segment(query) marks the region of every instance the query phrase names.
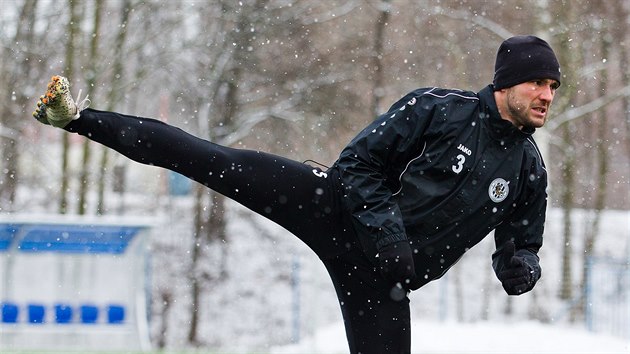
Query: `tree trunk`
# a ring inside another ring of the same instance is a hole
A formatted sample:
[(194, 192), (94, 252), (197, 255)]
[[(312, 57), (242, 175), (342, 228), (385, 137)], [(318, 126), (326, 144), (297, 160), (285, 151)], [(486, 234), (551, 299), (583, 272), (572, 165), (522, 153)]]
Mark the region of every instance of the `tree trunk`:
[[(94, 97), (96, 85), (96, 66), (98, 55), (98, 47), (100, 35), (99, 31), (102, 9), (102, 2), (98, 1), (95, 1), (94, 6), (94, 17), (92, 37), (90, 44), (89, 61), (90, 65), (86, 82), (87, 90), (87, 95)], [(78, 214), (82, 215), (86, 213), (87, 201), (87, 195), (89, 190), (90, 180), (89, 174), (91, 154), (91, 143), (89, 139), (84, 139), (83, 142), (82, 151), (83, 155), (80, 176), (80, 186), (79, 197)]]
[[(572, 258), (573, 254), (572, 225), (571, 215), (574, 207), (573, 192), (575, 185), (575, 171), (576, 165), (570, 121), (560, 125), (556, 131), (549, 131), (550, 134), (557, 134), (556, 138), (549, 139), (551, 143), (558, 142), (559, 157), (557, 160), (561, 162), (561, 166), (556, 166), (560, 182), (555, 192), (559, 195), (558, 199), (562, 213), (562, 235), (563, 239), (562, 250), (561, 280), (559, 297), (567, 301), (573, 297), (572, 287), (573, 279)], [(563, 75), (569, 78), (579, 77), (578, 70), (581, 59), (580, 50), (575, 42), (571, 40), (572, 32), (561, 33), (556, 42), (557, 54), (563, 64)], [(559, 113), (570, 108), (578, 98), (578, 85), (572, 81), (563, 83), (563, 94), (554, 101), (553, 109)], [(571, 4), (564, 4), (551, 2), (552, 12), (563, 11), (566, 15), (565, 22), (570, 23), (577, 17), (576, 7)], [(549, 123), (554, 123), (555, 115)]]
[[(588, 220), (589, 224), (586, 225), (583, 256), (582, 273), (580, 288), (583, 294), (588, 283), (588, 258), (594, 255), (595, 246), (599, 230), (599, 226), (602, 212), (605, 207), (607, 188), (608, 165), (609, 163), (607, 134), (608, 130), (608, 115), (604, 107), (593, 117), (597, 124), (597, 162), (598, 167), (595, 178), (596, 184), (592, 217)], [(609, 53), (610, 43), (605, 37), (600, 43), (602, 47), (602, 57), (607, 58)], [(600, 88), (597, 92), (605, 92), (608, 85), (607, 78), (607, 72), (603, 72), (599, 84)], [(587, 304), (585, 296), (583, 296), (580, 302), (577, 315), (582, 316), (585, 312)]]
[(208, 228), (208, 222), (205, 210), (205, 197), (209, 191), (202, 185), (195, 185), (194, 222), (194, 227), (193, 240), (191, 252), (191, 259), (189, 275), (189, 280), (191, 292), (190, 315), (190, 324), (187, 337), (188, 343), (194, 346), (199, 346), (197, 338), (199, 318), (199, 302), (201, 291), (200, 284), (201, 280), (199, 268), (199, 263), (204, 245), (203, 239), (203, 235)]
[[(628, 97), (624, 97), (622, 101), (623, 101), (622, 106), (625, 117), (624, 121), (626, 133), (626, 154), (628, 169), (628, 175), (630, 175), (630, 100)], [(625, 50), (622, 50), (622, 59), (621, 68), (627, 68), (630, 64), (630, 60), (628, 59), (628, 55)], [(630, 84), (630, 73), (626, 70), (624, 70), (623, 81), (625, 86)], [(627, 246), (630, 248), (630, 245)]]
[[(109, 105), (105, 110), (113, 110), (119, 104), (120, 96), (120, 79), (123, 75), (124, 67), (124, 46), (126, 39), (129, 16), (131, 11), (131, 0), (124, 0), (122, 8), (121, 19), (114, 47), (113, 64), (113, 72), (108, 99)], [(102, 152), (99, 164), (99, 171), (97, 193), (97, 202), (96, 213), (99, 215), (105, 214), (106, 210), (105, 199), (105, 185), (109, 162), (109, 149), (102, 149)]]
[[(69, 78), (73, 77), (74, 58), (75, 54), (75, 39), (79, 30), (80, 23), (79, 22), (80, 17), (77, 8), (76, 1), (68, 0), (69, 11), (71, 16), (67, 26), (68, 28), (68, 41), (66, 45), (64, 75)], [(68, 134), (64, 132), (62, 136), (62, 160), (61, 183), (59, 206), (58, 210), (60, 214), (64, 214), (68, 212), (68, 195), (70, 187), (69, 156), (69, 151), (70, 147)]]
[(169, 327), (169, 316), (171, 308), (172, 303), (174, 299), (172, 292), (168, 290), (162, 290), (159, 297), (161, 301), (162, 307), (162, 311), (160, 314), (161, 320), (160, 324), (160, 328), (158, 332), (156, 341), (157, 343), (157, 348), (161, 350), (166, 347), (167, 336)]
[[(207, 217), (203, 205), (203, 194), (198, 192), (195, 198), (195, 220), (199, 220), (195, 224), (196, 231), (193, 246), (193, 255), (191, 265), (191, 296), (192, 300), (188, 343), (194, 346), (198, 345), (199, 300), (204, 287), (202, 286), (208, 277), (198, 270), (200, 260), (203, 259), (200, 248), (201, 244), (209, 246), (214, 243), (220, 247), (225, 247), (224, 242), (213, 242), (219, 240), (226, 240), (225, 198), (217, 193), (211, 191), (212, 206)], [(225, 71), (219, 79), (224, 83), (215, 86), (218, 92), (211, 92), (208, 97), (214, 97), (221, 109), (213, 110), (214, 116), (209, 119), (218, 118), (218, 122), (212, 122), (218, 126), (225, 127), (229, 130), (233, 127), (235, 118), (240, 108), (238, 100), (239, 87), (243, 74), (242, 66), (250, 60), (247, 54), (247, 49), (252, 39), (252, 34), (247, 29), (252, 25), (249, 11), (241, 11), (236, 24), (236, 30), (232, 32), (234, 36), (228, 43), (237, 43), (232, 60), (233, 64), (230, 70)], [(217, 141), (221, 143), (219, 136), (211, 133), (209, 137), (211, 141)], [(256, 2), (253, 13), (260, 11), (260, 2)], [(221, 91), (221, 87), (225, 87), (224, 95), (216, 94)], [(224, 267), (222, 267), (221, 276), (224, 276)]]
[[(25, 98), (22, 94), (6, 88), (10, 87), (22, 77), (29, 77), (33, 62), (24, 56), (29, 55), (17, 49), (13, 51), (5, 50), (15, 56), (11, 61), (7, 57), (7, 62), (12, 63), (18, 61), (18, 66), (2, 71), (9, 74), (0, 79), (6, 95), (0, 103), (0, 132), (6, 130), (6, 134), (0, 134), (0, 148), (2, 153), (0, 179), (0, 212), (12, 211), (16, 198), (19, 173), (18, 159), (20, 150), (19, 145), (20, 138), (19, 127), (22, 120), (21, 112), (13, 112), (10, 107), (20, 107), (27, 104)], [(27, 0), (19, 12), (13, 43), (22, 43), (24, 47), (31, 47), (34, 40), (33, 22), (36, 18), (35, 11), (37, 4), (37, 0)], [(13, 100), (18, 101), (10, 104)]]
[[(483, 288), (484, 290), (482, 296), (480, 312), (480, 316), (481, 320), (488, 320), (490, 311), (491, 302), (491, 298), (494, 293), (493, 286), (496, 278), (492, 269), (492, 267), (488, 267), (484, 272), (484, 279)], [(488, 241), (487, 253), (492, 254), (495, 248), (494, 243)]]
[(373, 78), (372, 101), (372, 107), (371, 111), (376, 118), (381, 112), (381, 99), (384, 94), (383, 83), (384, 85), (383, 54), (386, 28), (390, 17), (389, 0), (383, 0), (380, 4), (379, 14), (375, 26), (374, 46), (372, 56), (372, 69), (374, 73)]
[(562, 183), (560, 200), (562, 208), (563, 222), (563, 238), (562, 275), (560, 295), (560, 299), (568, 300), (573, 297), (572, 288), (572, 257), (573, 253), (572, 232), (572, 224), (571, 215), (573, 211), (573, 190), (575, 185), (574, 178), (574, 170), (575, 160), (571, 145), (572, 135), (566, 125), (562, 127), (563, 133), (563, 144), (564, 152), (562, 170), (561, 168)]

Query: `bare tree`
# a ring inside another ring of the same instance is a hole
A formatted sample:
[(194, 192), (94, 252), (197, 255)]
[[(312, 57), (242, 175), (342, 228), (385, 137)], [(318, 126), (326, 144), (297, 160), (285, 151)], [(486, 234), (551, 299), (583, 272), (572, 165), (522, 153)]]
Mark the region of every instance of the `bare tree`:
[[(302, 61), (289, 65), (279, 66), (264, 55), (265, 48), (256, 43), (259, 37), (279, 35), (283, 32), (291, 32), (295, 38), (300, 38), (299, 31), (305, 31), (301, 21), (309, 21), (305, 18), (288, 25), (286, 16), (290, 13), (295, 14), (295, 10), (288, 12), (280, 5), (260, 0), (244, 6), (225, 1), (216, 7), (209, 6), (204, 8), (203, 21), (199, 23), (206, 35), (206, 43), (212, 41), (213, 46), (198, 44), (199, 48), (211, 49), (196, 53), (198, 71), (204, 73), (203, 86), (199, 96), (192, 103), (200, 114), (201, 119), (207, 118), (207, 122), (198, 121), (200, 134), (217, 143), (229, 146), (239, 142), (251, 135), (253, 128), (262, 126), (271, 121), (287, 122), (300, 117), (299, 113), (291, 117), (292, 113), (306, 110), (310, 107), (296, 107), (305, 93), (315, 91), (319, 85), (331, 84), (336, 78), (328, 76), (310, 78), (304, 74), (309, 71)], [(230, 239), (225, 230), (225, 198), (200, 186), (195, 191), (195, 225), (193, 235), (189, 281), (191, 285), (190, 324), (187, 338), (190, 345), (200, 346), (198, 323), (201, 309), (200, 303), (204, 290), (209, 288), (209, 284), (229, 276), (222, 265), (213, 271), (203, 270), (203, 263), (211, 249), (225, 250)], [(273, 73), (266, 71), (268, 67), (283, 73), (278, 77), (288, 79), (285, 83), (273, 81)], [(273, 141), (265, 142), (266, 147), (273, 147)], [(297, 46), (302, 45), (294, 40), (291, 45)], [(274, 14), (264, 18), (261, 13)], [(211, 98), (211, 104), (207, 104), (206, 96)], [(325, 106), (313, 104), (312, 108)], [(311, 65), (317, 65), (317, 61), (313, 61)]]
[[(575, 152), (572, 145), (573, 141), (570, 128), (567, 123), (558, 127), (561, 144), (558, 147), (561, 164), (553, 166), (559, 170), (558, 175), (561, 181), (558, 199), (563, 211), (563, 242), (562, 281), (559, 296), (563, 299), (567, 300), (572, 298), (572, 279), (573, 233), (571, 216), (573, 211), (573, 190), (575, 183), (574, 179), (575, 173)], [(573, 34), (570, 25), (575, 17), (577, 12), (575, 7), (571, 5), (566, 6), (559, 4), (554, 4), (562, 8), (566, 15), (566, 20), (556, 41), (556, 51), (563, 66), (563, 77), (575, 78), (575, 69), (579, 62), (579, 57), (575, 54), (576, 48), (570, 39)], [(571, 79), (563, 85), (562, 97), (554, 102), (555, 112), (561, 112), (569, 107), (577, 95), (578, 87)], [(558, 120), (557, 116), (552, 116), (549, 122), (552, 126), (547, 126), (547, 131), (555, 132), (553, 122)], [(551, 182), (552, 191), (555, 191), (553, 182)], [(553, 7), (551, 10), (560, 10)]]
[[(75, 45), (75, 41), (80, 29), (80, 15), (78, 12), (78, 7), (76, 2), (72, 0), (68, 0), (68, 3), (70, 15), (67, 25), (67, 32), (68, 34), (65, 53), (65, 55), (63, 74), (69, 77), (73, 77), (74, 73)], [(64, 214), (68, 212), (68, 194), (70, 186), (69, 153), (70, 146), (68, 134), (62, 134), (62, 144), (63, 148), (62, 152), (61, 173), (61, 180), (60, 197), (58, 210), (60, 214)]]
[[(100, 24), (104, 5), (99, 1), (94, 1), (93, 23), (93, 27), (89, 50), (89, 57), (88, 61), (89, 65), (87, 69), (88, 75), (86, 82), (87, 90), (87, 95), (94, 97), (96, 88), (96, 78), (97, 66), (99, 55), (98, 48), (99, 50), (100, 28)], [(78, 214), (82, 215), (86, 213), (87, 201), (87, 196), (89, 191), (90, 181), (90, 176), (89, 172), (90, 168), (91, 152), (92, 143), (88, 139), (84, 139), (82, 149), (82, 161), (79, 178), (79, 191)]]
[[(0, 175), (0, 211), (12, 211), (16, 196), (19, 174), (19, 166), (18, 162), (19, 156), (20, 124), (24, 112), (19, 108), (26, 106), (27, 100), (23, 93), (8, 88), (0, 98), (0, 147), (2, 156), (0, 166), (4, 166)], [(2, 61), (3, 65), (0, 69), (2, 73), (0, 80), (4, 88), (15, 87), (15, 84), (20, 82), (20, 78), (29, 77), (34, 64), (34, 60), (27, 60), (31, 54), (25, 49), (33, 45), (35, 38), (33, 23), (38, 0), (26, 0), (18, 12), (18, 17), (15, 23), (15, 34), (12, 39), (11, 50), (2, 50)], [(13, 54), (13, 58), (7, 57)]]
[[(121, 7), (121, 13), (120, 22), (118, 26), (118, 30), (113, 49), (113, 58), (111, 82), (109, 86), (108, 99), (109, 105), (108, 110), (113, 110), (119, 103), (121, 96), (121, 79), (124, 69), (124, 62), (126, 55), (124, 51), (128, 32), (129, 20), (130, 15), (133, 5), (131, 0), (124, 0)], [(99, 171), (97, 181), (97, 205), (96, 210), (97, 214), (104, 214), (106, 209), (105, 201), (106, 175), (108, 170), (109, 160), (109, 149), (102, 149), (99, 164)]]
[(372, 95), (372, 112), (375, 117), (379, 115), (382, 112), (381, 101), (383, 94), (384, 74), (383, 62), (384, 48), (385, 35), (390, 16), (390, 5), (388, 0), (378, 1), (378, 17), (375, 23), (374, 38), (374, 46), (372, 56), (372, 69), (374, 72)]

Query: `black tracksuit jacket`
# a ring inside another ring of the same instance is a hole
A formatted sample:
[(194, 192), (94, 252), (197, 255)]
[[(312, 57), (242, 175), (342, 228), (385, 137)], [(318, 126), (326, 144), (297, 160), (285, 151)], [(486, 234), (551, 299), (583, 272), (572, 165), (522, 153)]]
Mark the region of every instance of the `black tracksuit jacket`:
[(479, 242), (493, 230), (497, 249), (493, 256), (493, 267), (497, 273), (505, 266), (501, 250), (506, 241), (514, 240), (518, 255), (523, 256), (535, 272), (534, 282), (541, 274), (537, 253), (541, 246), (546, 206), (547, 175), (541, 155), (531, 135), (534, 131), (522, 131), (499, 116), (491, 84), (478, 93), (436, 88), (418, 89), (406, 95), (358, 135), (342, 152), (334, 167), (338, 169), (345, 189), (344, 204), (361, 244), (368, 257), (374, 260), (381, 246), (406, 239), (412, 246), (417, 275), (425, 283), (440, 277), (469, 249)]

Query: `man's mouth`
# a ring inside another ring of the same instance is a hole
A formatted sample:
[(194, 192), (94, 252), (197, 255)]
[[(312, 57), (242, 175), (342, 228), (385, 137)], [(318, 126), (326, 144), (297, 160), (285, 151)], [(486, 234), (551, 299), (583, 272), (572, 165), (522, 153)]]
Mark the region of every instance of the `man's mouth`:
[(545, 107), (539, 106), (537, 107), (533, 107), (533, 110), (537, 112), (542, 115), (546, 114), (547, 110), (547, 108)]

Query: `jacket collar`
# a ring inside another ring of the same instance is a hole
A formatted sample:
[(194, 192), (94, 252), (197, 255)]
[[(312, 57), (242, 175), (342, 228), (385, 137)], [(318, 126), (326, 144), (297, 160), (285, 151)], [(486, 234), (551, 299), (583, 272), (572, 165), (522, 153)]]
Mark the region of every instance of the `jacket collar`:
[(510, 122), (502, 118), (501, 117), (497, 107), (493, 92), (494, 92), (492, 85), (488, 85), (477, 94), (480, 100), (480, 116), (483, 123), (488, 130), (491, 137), (495, 140), (505, 143), (515, 143), (526, 139), (532, 135), (535, 131), (535, 128), (528, 128), (521, 130), (517, 128)]

